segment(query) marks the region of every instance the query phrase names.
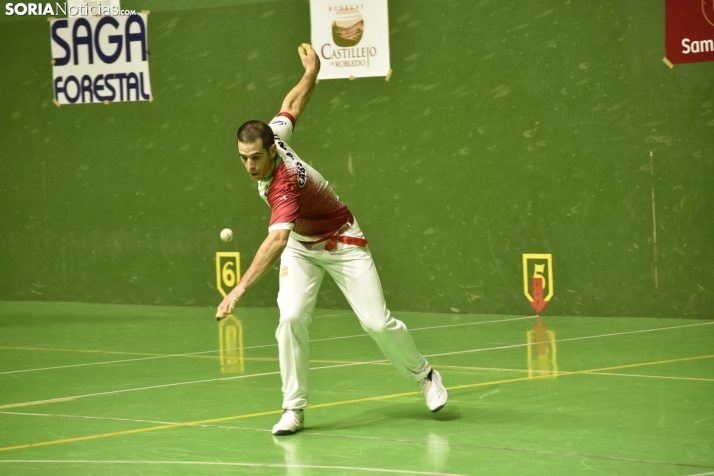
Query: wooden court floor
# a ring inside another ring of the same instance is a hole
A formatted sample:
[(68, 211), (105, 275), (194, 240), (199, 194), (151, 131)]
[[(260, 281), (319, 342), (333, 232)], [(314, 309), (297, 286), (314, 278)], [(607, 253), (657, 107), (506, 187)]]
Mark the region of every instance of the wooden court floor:
[(382, 474), (445, 475), (561, 475), (584, 474), (623, 475), (714, 475), (714, 320), (643, 318), (617, 318), (395, 313), (410, 329), (421, 352), (441, 372), (451, 396), (446, 407), (436, 415), (429, 412), (414, 383), (403, 379), (387, 363), (350, 311), (317, 310), (311, 329), (311, 406), (306, 412), (306, 430), (294, 436), (275, 438), (269, 430), (279, 418), (281, 397), (275, 339), (277, 309), (238, 309), (234, 317), (217, 325), (211, 308), (0, 302), (0, 475), (337, 475)]

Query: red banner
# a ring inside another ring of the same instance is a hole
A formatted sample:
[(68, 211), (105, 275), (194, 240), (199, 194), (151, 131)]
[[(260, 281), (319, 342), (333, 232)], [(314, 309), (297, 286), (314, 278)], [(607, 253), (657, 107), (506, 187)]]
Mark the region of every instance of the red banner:
[(665, 27), (666, 31), (665, 40), (666, 57), (665, 62), (672, 64), (714, 61), (714, 0), (665, 0)]

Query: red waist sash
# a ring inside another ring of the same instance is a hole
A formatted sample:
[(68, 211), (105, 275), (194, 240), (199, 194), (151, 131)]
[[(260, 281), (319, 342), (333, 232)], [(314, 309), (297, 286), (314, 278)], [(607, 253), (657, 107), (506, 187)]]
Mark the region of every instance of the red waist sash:
[(318, 244), (327, 241), (324, 249), (329, 252), (335, 249), (338, 241), (346, 244), (355, 245), (361, 247), (366, 247), (368, 243), (366, 239), (348, 236), (343, 235), (354, 223), (354, 218), (351, 213), (347, 223), (334, 234), (330, 237), (320, 240), (309, 242), (301, 242), (310, 245)]

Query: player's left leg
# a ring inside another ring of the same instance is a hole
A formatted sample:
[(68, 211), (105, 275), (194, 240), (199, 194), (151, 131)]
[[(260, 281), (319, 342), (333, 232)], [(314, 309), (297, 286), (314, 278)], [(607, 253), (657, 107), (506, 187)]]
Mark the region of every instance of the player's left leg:
[(339, 286), (358, 317), (362, 326), (376, 342), (386, 357), (402, 375), (411, 380), (420, 381), (420, 388), (425, 394), (428, 406), (431, 411), (437, 411), (444, 406), (448, 397), (448, 393), (441, 382), (440, 374), (432, 368), (419, 352), (405, 324), (392, 316), (386, 305), (380, 280), (370, 252), (367, 248), (348, 245), (338, 245), (337, 249), (326, 255), (322, 253), (325, 268)]
[(350, 305), (357, 315), (364, 330), (370, 334), (387, 358), (403, 376), (411, 380), (418, 381), (424, 378), (429, 372), (429, 365), (419, 352), (405, 324), (392, 316), (385, 302), (381, 285), (371, 254), (368, 249), (354, 246), (337, 246), (339, 248), (329, 253), (330, 264), (325, 267), (345, 296)]

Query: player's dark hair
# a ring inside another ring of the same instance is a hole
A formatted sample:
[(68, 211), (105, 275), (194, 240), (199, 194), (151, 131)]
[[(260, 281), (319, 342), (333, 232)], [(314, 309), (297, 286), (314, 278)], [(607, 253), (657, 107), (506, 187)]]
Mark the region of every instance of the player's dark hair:
[(274, 135), (273, 131), (268, 124), (258, 120), (252, 120), (243, 124), (237, 131), (237, 141), (246, 144), (254, 144), (257, 140), (261, 138), (263, 147), (267, 152), (274, 143)]

